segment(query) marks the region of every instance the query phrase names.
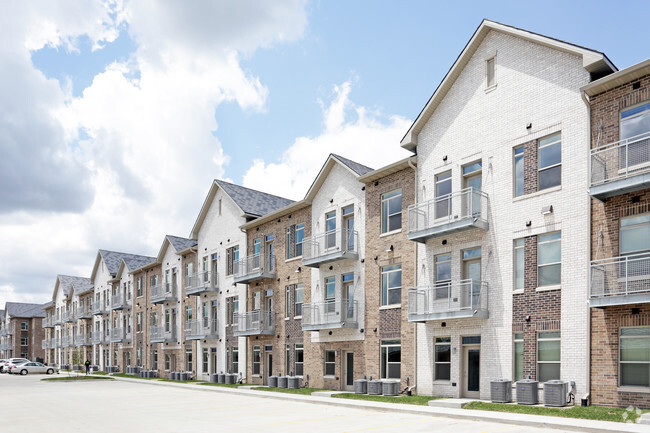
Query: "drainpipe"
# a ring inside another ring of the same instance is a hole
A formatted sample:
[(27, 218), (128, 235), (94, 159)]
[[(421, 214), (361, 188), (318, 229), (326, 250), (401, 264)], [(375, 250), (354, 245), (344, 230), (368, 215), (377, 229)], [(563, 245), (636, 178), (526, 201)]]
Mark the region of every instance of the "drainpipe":
[[(590, 355), (591, 351), (592, 338), (591, 309), (587, 301), (588, 314), (587, 321), (587, 333), (588, 331), (586, 356), (587, 364), (586, 391), (584, 398), (590, 399), (591, 389), (591, 359)], [(588, 151), (591, 147), (591, 108), (589, 99), (584, 90), (581, 90), (581, 97), (587, 109)], [(591, 257), (591, 233), (593, 228), (592, 225), (591, 198), (589, 198), (588, 215), (589, 221), (588, 225), (589, 233), (589, 254)], [(591, 162), (589, 159), (588, 166), (588, 174), (590, 180), (591, 178)], [(589, 270), (589, 260), (587, 266), (589, 286), (589, 292), (591, 282)]]
[[(414, 345), (413, 343), (414, 351), (414, 372), (413, 383), (416, 387), (416, 394), (417, 392), (417, 371), (418, 367), (417, 348), (417, 323), (414, 323)], [(414, 204), (417, 204), (418, 200), (418, 177), (417, 166), (414, 165), (410, 158), (408, 161), (408, 166), (414, 170)], [(418, 265), (417, 267), (418, 259), (418, 246), (415, 241), (413, 246), (414, 250), (414, 286), (417, 287), (418, 285)], [(408, 304), (407, 306), (407, 316), (408, 314)]]

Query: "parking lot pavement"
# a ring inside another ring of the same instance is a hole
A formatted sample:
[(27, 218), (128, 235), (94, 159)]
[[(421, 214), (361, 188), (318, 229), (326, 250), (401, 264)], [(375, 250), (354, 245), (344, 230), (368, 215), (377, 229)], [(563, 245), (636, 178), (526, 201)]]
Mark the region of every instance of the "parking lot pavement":
[[(2, 374), (0, 378), (0, 394), (4, 403), (0, 420), (0, 433), (44, 432), (53, 433), (62, 432), (109, 433), (124, 432), (206, 432), (210, 431), (271, 432), (384, 432), (424, 432), (475, 433), (510, 432), (527, 433), (560, 432), (556, 430), (419, 415), (389, 412), (381, 412), (352, 407), (343, 407), (234, 394), (108, 380), (76, 381), (40, 381), (45, 375), (18, 376)], [(66, 377), (64, 372), (53, 377)]]

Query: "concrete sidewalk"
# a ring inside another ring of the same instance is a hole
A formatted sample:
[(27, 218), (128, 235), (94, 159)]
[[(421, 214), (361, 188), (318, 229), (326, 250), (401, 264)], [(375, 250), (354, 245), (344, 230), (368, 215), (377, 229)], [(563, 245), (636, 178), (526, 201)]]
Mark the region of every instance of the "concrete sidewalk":
[(199, 385), (194, 383), (181, 383), (162, 381), (108, 376), (116, 380), (141, 383), (156, 386), (163, 386), (197, 390), (207, 392), (218, 392), (245, 395), (252, 395), (259, 398), (264, 398), (315, 403), (343, 407), (354, 407), (385, 412), (396, 412), (423, 415), (427, 415), (476, 421), (496, 422), (515, 425), (584, 432), (605, 433), (648, 433), (650, 429), (647, 425), (582, 419), (500, 412), (460, 409), (448, 407), (421, 406), (415, 405), (356, 400), (337, 399), (329, 397), (272, 392), (214, 386)]

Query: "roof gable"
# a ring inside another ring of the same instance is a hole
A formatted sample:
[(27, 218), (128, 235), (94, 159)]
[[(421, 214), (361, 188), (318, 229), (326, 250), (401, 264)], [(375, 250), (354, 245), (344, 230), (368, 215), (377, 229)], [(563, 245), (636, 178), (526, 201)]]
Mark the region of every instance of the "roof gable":
[(108, 273), (115, 278), (122, 262), (124, 260), (130, 271), (136, 269), (152, 262), (154, 258), (147, 256), (99, 249), (97, 254), (91, 277), (91, 281), (95, 281), (96, 274), (102, 259), (106, 266)]
[(343, 167), (348, 171), (356, 178), (357, 178), (374, 170), (373, 169), (335, 154), (330, 154), (306, 194), (304, 201), (311, 202), (327, 178), (333, 167), (337, 164)]
[(43, 309), (46, 304), (23, 303), (7, 302), (5, 306), (6, 315), (13, 317), (27, 318), (36, 317), (45, 317), (45, 313)]
[(608, 58), (601, 52), (590, 49), (525, 30), (488, 20), (483, 20), (462, 51), (402, 139), (401, 146), (406, 149), (415, 152), (418, 141), (418, 135), (439, 104), (443, 99), (487, 35), (491, 31), (499, 31), (532, 42), (577, 55), (582, 57), (584, 69), (593, 74), (607, 74), (617, 70)]
[(73, 293), (72, 291), (75, 286), (77, 291), (85, 291), (89, 286), (92, 287), (91, 279), (84, 277), (71, 276), (63, 275), (58, 275), (55, 283), (55, 287), (53, 293), (53, 301), (56, 301), (57, 290), (62, 290), (64, 297), (70, 297)]

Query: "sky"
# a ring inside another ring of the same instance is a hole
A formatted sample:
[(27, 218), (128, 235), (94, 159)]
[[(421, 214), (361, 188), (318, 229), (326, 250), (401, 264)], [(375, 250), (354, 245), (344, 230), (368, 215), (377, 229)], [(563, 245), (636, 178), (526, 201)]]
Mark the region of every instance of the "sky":
[(0, 213), (0, 308), (7, 302), (47, 302), (51, 298), (57, 274), (90, 276), (98, 248), (155, 256), (166, 234), (188, 236), (213, 179), (218, 178), (292, 199), (301, 200), (329, 153), (337, 153), (376, 169), (409, 155), (398, 143), (484, 18), (515, 26), (604, 52), (620, 70), (649, 58), (650, 28), (647, 24), (650, 2), (626, 1), (613, 8), (610, 1), (499, 1), (273, 0), (223, 0), (182, 2), (170, 0), (66, 0), (0, 0)]

